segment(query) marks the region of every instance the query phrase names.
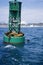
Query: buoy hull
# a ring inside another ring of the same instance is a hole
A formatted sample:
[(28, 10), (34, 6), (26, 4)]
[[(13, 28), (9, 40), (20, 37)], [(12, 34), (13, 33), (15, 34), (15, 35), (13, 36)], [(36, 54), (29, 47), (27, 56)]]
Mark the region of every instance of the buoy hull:
[(25, 41), (25, 37), (23, 36), (17, 37), (19, 36), (12, 37), (14, 36), (9, 37), (6, 35), (4, 35), (4, 40), (2, 40), (6, 43), (15, 44), (13, 45), (18, 44), (26, 42)]

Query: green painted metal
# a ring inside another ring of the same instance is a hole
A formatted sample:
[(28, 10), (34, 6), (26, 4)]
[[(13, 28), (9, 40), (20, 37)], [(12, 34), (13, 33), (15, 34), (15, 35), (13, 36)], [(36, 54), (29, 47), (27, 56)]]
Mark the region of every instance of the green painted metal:
[[(21, 2), (16, 1), (18, 0), (12, 0), (14, 1), (9, 1), (9, 32), (14, 32), (18, 34), (19, 32), (20, 34), (20, 30), (21, 18)], [(11, 36), (10, 37), (5, 34), (3, 40), (4, 38), (4, 42), (14, 44), (22, 43), (26, 40), (25, 39), (24, 35), (19, 37), (20, 36), (13, 36), (15, 37)]]
[(21, 2), (19, 2), (16, 0), (12, 1), (10, 1), (9, 4), (9, 31), (15, 31), (17, 33), (21, 32), (20, 31), (21, 18)]
[(25, 39), (24, 36), (18, 37), (12, 37), (11, 35), (10, 40), (8, 36), (4, 35), (4, 42), (11, 43), (11, 44), (15, 44), (24, 43)]

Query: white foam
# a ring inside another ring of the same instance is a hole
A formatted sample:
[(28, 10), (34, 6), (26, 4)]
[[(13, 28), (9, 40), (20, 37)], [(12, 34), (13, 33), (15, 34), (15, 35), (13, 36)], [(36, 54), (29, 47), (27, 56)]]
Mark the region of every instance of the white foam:
[(3, 48), (15, 48), (17, 47), (10, 45), (8, 45)]

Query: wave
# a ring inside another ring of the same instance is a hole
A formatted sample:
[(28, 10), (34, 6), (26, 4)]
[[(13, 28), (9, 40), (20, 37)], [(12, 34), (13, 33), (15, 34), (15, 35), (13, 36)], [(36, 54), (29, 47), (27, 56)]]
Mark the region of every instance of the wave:
[(3, 48), (9, 48), (13, 49), (17, 47), (11, 45), (7, 45)]

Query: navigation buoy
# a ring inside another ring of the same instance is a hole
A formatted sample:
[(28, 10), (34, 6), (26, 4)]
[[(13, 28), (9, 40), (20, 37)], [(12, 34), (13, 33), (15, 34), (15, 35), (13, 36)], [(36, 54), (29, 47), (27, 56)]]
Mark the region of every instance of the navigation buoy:
[(23, 33), (20, 31), (21, 21), (21, 4), (23, 3), (16, 0), (13, 1), (9, 1), (9, 30), (6, 34), (5, 32), (4, 38), (3, 38), (5, 43), (15, 44), (24, 43), (25, 42), (25, 38)]

